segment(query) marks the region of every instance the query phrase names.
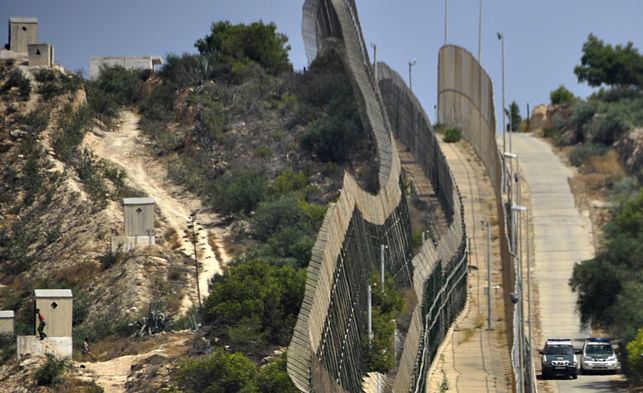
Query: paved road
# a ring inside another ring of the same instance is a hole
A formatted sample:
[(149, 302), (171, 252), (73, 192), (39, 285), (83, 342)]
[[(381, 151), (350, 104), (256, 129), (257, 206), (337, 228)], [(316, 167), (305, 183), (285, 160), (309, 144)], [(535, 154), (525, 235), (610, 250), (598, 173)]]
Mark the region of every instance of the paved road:
[[(579, 316), (575, 309), (576, 296), (570, 289), (568, 281), (571, 276), (574, 263), (594, 256), (591, 224), (587, 212), (576, 206), (567, 180), (574, 175), (573, 170), (565, 166), (547, 143), (529, 134), (515, 134), (512, 142), (513, 152), (518, 155), (520, 171), (525, 180), (530, 196), (530, 213), (533, 231), (532, 243), (533, 247), (532, 272), (538, 293), (536, 300), (539, 304), (540, 330), (534, 339), (535, 349), (542, 348), (546, 338), (576, 338), (587, 337), (592, 333), (580, 327)], [(617, 391), (616, 381), (623, 378), (619, 376), (580, 375), (577, 380), (557, 380), (539, 383), (540, 390), (557, 390), (561, 392), (608, 392)], [(536, 373), (540, 376), (540, 361), (536, 360)]]

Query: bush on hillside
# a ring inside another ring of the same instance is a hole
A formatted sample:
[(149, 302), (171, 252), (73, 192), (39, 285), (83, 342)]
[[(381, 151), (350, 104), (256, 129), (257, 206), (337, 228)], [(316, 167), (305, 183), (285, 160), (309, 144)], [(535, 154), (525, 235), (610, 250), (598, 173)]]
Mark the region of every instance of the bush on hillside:
[(570, 282), (571, 289), (578, 293), (577, 305), (583, 322), (591, 322), (594, 326), (608, 329), (617, 337), (627, 342), (633, 339), (637, 329), (643, 326), (643, 286), (640, 275), (643, 258), (643, 244), (640, 240), (643, 235), (643, 192), (639, 189), (638, 195), (623, 203), (615, 206), (612, 219), (604, 228), (605, 247), (594, 258), (575, 264)]
[(173, 375), (181, 390), (186, 393), (217, 392), (255, 392), (254, 379), (257, 374), (256, 367), (242, 353), (228, 353), (222, 348), (218, 348), (214, 353), (197, 359), (191, 358), (185, 358), (178, 361)]
[(83, 84), (81, 76), (74, 74), (66, 74), (50, 69), (39, 69), (34, 75), (36, 81), (40, 83), (38, 90), (44, 100), (49, 100), (57, 96), (68, 93), (72, 93), (81, 88)]
[(248, 170), (236, 175), (228, 175), (220, 178), (215, 186), (213, 191), (210, 195), (212, 205), (214, 210), (225, 215), (240, 213), (248, 215), (258, 204), (264, 197), (267, 189), (268, 183), (266, 176), (263, 171)]
[(47, 361), (37, 369), (34, 376), (39, 386), (41, 385), (53, 387), (65, 381), (63, 375), (63, 374), (67, 365), (66, 359), (58, 359), (53, 355), (47, 353)]
[(0, 90), (0, 94), (1, 93), (11, 90), (13, 87), (17, 88), (20, 98), (24, 101), (28, 101), (31, 91), (31, 83), (29, 79), (25, 77), (21, 70), (17, 69), (13, 69), (13, 70), (9, 72), (7, 80)]
[(576, 167), (579, 167), (589, 162), (590, 158), (596, 156), (602, 156), (610, 149), (606, 146), (594, 144), (588, 144), (590, 145), (579, 146), (574, 148), (569, 154), (569, 159), (571, 164)]
[(444, 142), (449, 143), (453, 143), (458, 142), (461, 138), (461, 132), (460, 128), (450, 128), (445, 131), (444, 138)]

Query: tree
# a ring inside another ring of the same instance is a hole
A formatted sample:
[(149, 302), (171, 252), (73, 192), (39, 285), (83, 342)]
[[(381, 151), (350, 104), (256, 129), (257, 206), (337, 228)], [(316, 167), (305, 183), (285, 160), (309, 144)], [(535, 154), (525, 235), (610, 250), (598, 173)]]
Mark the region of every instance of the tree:
[(276, 267), (270, 266), (267, 260), (257, 258), (237, 266), (231, 266), (221, 275), (217, 275), (212, 279), (210, 296), (206, 299), (204, 321), (211, 324), (212, 332), (224, 342), (232, 344), (234, 350), (247, 350), (254, 349), (269, 342), (284, 345), (288, 343), (304, 293), (305, 269), (296, 270), (290, 266)]
[(577, 65), (574, 70), (579, 82), (587, 82), (590, 87), (598, 87), (603, 84), (613, 87), (625, 88), (632, 87), (643, 88), (643, 58), (633, 46), (632, 42), (628, 42), (626, 46), (617, 45), (613, 47), (606, 44), (591, 33), (587, 40), (583, 45), (583, 55), (581, 58), (581, 65)]
[(565, 86), (561, 84), (557, 89), (550, 92), (550, 99), (552, 105), (561, 105), (565, 106), (573, 102), (574, 96), (572, 92), (565, 88)]
[(218, 64), (222, 64), (232, 67), (235, 63), (246, 64), (253, 62), (258, 64), (271, 74), (275, 75), (283, 72), (293, 70), (288, 58), (290, 46), (286, 44), (288, 40), (287, 36), (277, 32), (275, 23), (265, 24), (259, 20), (247, 26), (242, 24), (233, 25), (227, 20), (211, 24), (211, 34), (202, 39), (196, 41), (195, 46), (201, 54), (211, 59)]
[(509, 125), (508, 126), (508, 130), (513, 132), (518, 130), (521, 122), (522, 122), (522, 119), (520, 114), (520, 110), (518, 105), (514, 100), (511, 104), (509, 109), (510, 113), (510, 120), (511, 124)]
[(243, 392), (248, 393), (257, 391), (254, 385), (254, 379), (257, 374), (256, 367), (241, 353), (230, 354), (219, 348), (212, 354), (199, 359), (187, 358), (179, 360), (174, 376), (180, 387), (185, 393), (195, 393), (199, 392), (214, 393)]
[(622, 205), (617, 206), (613, 219), (604, 226), (605, 248), (592, 259), (575, 264), (570, 284), (573, 290), (578, 292), (577, 304), (581, 314), (581, 321), (590, 322), (599, 327), (608, 328), (621, 339), (627, 341), (632, 340), (636, 331), (643, 323), (643, 275), (642, 271), (643, 267), (643, 193), (639, 188), (639, 194)]

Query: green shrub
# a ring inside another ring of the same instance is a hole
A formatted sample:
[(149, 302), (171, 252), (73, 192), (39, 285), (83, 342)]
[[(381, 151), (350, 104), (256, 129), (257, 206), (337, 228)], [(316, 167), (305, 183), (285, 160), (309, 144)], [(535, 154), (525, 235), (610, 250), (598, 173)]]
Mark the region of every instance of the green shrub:
[(291, 193), (302, 190), (305, 188), (309, 181), (308, 176), (302, 171), (295, 173), (292, 169), (288, 168), (283, 170), (281, 174), (276, 177), (269, 185), (269, 192), (276, 195), (285, 196)]
[(276, 201), (260, 202), (252, 218), (251, 223), (252, 233), (259, 239), (266, 240), (274, 233), (289, 227), (294, 227), (299, 229), (303, 229), (305, 225), (305, 219), (303, 211), (298, 204), (296, 199), (292, 197), (282, 197)]
[(444, 140), (447, 143), (453, 143), (458, 142), (461, 138), (461, 132), (460, 128), (450, 128), (445, 131)]
[(602, 156), (606, 154), (609, 149), (607, 146), (592, 144), (589, 145), (579, 146), (570, 151), (569, 156), (569, 160), (572, 165), (576, 167), (579, 167), (589, 162), (590, 158), (594, 156)]
[(35, 110), (24, 116), (17, 115), (15, 119), (16, 123), (17, 123), (24, 127), (27, 132), (31, 134), (37, 135), (47, 128), (49, 121), (49, 115), (46, 111), (40, 110)]
[(381, 289), (380, 277), (379, 273), (373, 273), (369, 280), (372, 290), (372, 316), (373, 340), (369, 343), (368, 337), (364, 336), (362, 343), (362, 349), (365, 354), (365, 361), (369, 370), (385, 373), (389, 371), (395, 366), (394, 335), (396, 327), (395, 319), (404, 309), (404, 302), (399, 292), (395, 289), (395, 285), (391, 276), (387, 274), (385, 276), (384, 290)]
[(298, 393), (299, 391), (294, 384), (288, 375), (287, 370), (287, 351), (284, 355), (275, 359), (268, 364), (262, 367), (256, 378), (256, 385), (259, 392), (268, 393)]
[(47, 361), (37, 369), (34, 376), (39, 386), (41, 385), (53, 387), (65, 381), (63, 375), (63, 374), (67, 366), (66, 359), (58, 359), (54, 356), (50, 354), (47, 354)]
[(28, 101), (31, 91), (31, 83), (29, 79), (25, 77), (21, 70), (15, 69), (10, 71), (8, 75), (8, 79), (5, 83), (0, 90), (0, 92), (7, 91), (14, 87), (18, 88), (19, 97), (24, 101)]
[(99, 259), (103, 268), (105, 270), (117, 264), (124, 262), (126, 258), (126, 253), (120, 251), (112, 252), (110, 249), (106, 254)]
[(211, 195), (212, 203), (215, 210), (222, 214), (228, 215), (236, 213), (240, 213), (249, 214), (264, 197), (267, 189), (267, 180), (265, 174), (261, 171), (254, 171), (250, 170), (241, 173), (235, 176), (231, 175), (223, 177), (215, 187), (214, 191)]
[(627, 357), (626, 367), (627, 373), (637, 381), (643, 381), (643, 326), (638, 331), (635, 339), (628, 343), (626, 347)]
[(1, 366), (14, 356), (16, 348), (16, 336), (11, 333), (0, 333), (0, 366)]
[(258, 157), (263, 158), (270, 156), (272, 153), (269, 147), (263, 144), (262, 144), (254, 150), (254, 155)]
[(83, 137), (83, 132), (89, 121), (91, 116), (88, 108), (84, 106), (75, 111), (69, 105), (64, 108), (62, 120), (59, 122), (60, 130), (53, 137), (52, 145), (58, 158), (64, 162), (69, 163), (76, 157), (78, 146), (82, 143)]
[(573, 103), (574, 97), (573, 93), (566, 89), (564, 85), (561, 84), (557, 89), (550, 92), (550, 96), (551, 104), (555, 105), (559, 105), (566, 106)]
[(226, 353), (222, 348), (218, 348), (213, 354), (202, 357), (200, 359), (186, 358), (179, 360), (173, 375), (181, 390), (186, 393), (215, 392), (254, 392), (254, 379), (257, 373), (255, 366), (242, 353)]
[(631, 119), (632, 110), (623, 103), (619, 102), (608, 106), (606, 111), (595, 116), (593, 118), (587, 129), (591, 136), (594, 143), (600, 143), (606, 145), (610, 145), (624, 132), (633, 126)]
[(67, 93), (74, 92), (83, 86), (82, 79), (79, 75), (73, 74), (66, 75), (58, 71), (55, 71), (51, 69), (39, 69), (34, 76), (36, 81), (40, 83), (38, 90), (44, 100), (49, 100), (57, 96)]

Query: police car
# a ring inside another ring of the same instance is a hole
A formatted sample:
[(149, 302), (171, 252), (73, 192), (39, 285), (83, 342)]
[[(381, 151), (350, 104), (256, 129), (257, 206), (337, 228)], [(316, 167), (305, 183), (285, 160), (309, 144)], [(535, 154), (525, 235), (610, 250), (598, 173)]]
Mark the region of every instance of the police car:
[(585, 340), (582, 352), (581, 363), (582, 372), (599, 371), (608, 371), (617, 373), (620, 372), (620, 365), (617, 359), (613, 348), (610, 341), (605, 338), (589, 338)]
[(571, 339), (547, 339), (544, 349), (540, 351), (542, 364), (542, 376), (545, 378), (551, 377), (557, 375), (562, 375), (569, 376), (576, 379), (578, 374), (578, 365)]

